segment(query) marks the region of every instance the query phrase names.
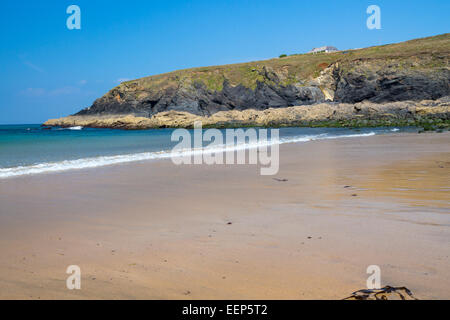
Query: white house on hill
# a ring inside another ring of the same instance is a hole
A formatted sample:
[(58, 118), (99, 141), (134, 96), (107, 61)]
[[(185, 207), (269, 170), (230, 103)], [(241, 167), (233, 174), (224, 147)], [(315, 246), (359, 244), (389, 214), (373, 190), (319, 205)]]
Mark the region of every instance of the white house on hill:
[(319, 53), (323, 52), (327, 53), (340, 51), (335, 47), (331, 46), (324, 46), (322, 47), (314, 48), (309, 52), (307, 53)]

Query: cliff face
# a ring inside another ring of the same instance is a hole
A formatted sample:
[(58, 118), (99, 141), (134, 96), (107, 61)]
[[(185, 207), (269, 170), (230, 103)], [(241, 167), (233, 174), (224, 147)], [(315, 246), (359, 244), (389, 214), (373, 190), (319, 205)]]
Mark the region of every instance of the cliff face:
[(135, 80), (123, 83), (95, 101), (92, 106), (79, 112), (75, 116), (106, 116), (129, 115), (148, 118), (171, 110), (187, 112), (199, 116), (210, 116), (220, 111), (244, 110), (248, 109), (261, 110), (322, 103), (326, 101), (344, 103), (356, 103), (364, 101), (379, 103), (406, 101), (434, 100), (450, 94), (450, 33), (438, 36), (410, 41), (402, 43), (334, 53), (328, 53), (293, 55), (285, 58), (231, 65), (183, 70)]
[(325, 97), (319, 87), (311, 85), (303, 86), (299, 83), (284, 86), (276, 73), (264, 65), (261, 70), (254, 70), (262, 80), (257, 82), (255, 88), (246, 87), (242, 84), (232, 85), (229, 80), (223, 79), (221, 90), (210, 90), (201, 81), (189, 81), (189, 83), (182, 82), (177, 85), (159, 90), (147, 90), (139, 86), (138, 82), (128, 83), (114, 89), (106, 95), (93, 103), (92, 107), (83, 110), (76, 115), (117, 114), (133, 114), (141, 116), (150, 116), (160, 112), (173, 110), (190, 112), (199, 115), (211, 115), (218, 111), (254, 109), (260, 110), (272, 107), (286, 107), (290, 106), (315, 103), (325, 101)]
[(438, 68), (427, 68), (426, 64), (432, 64), (434, 59), (430, 56), (423, 56), (418, 58), (416, 65), (402, 66), (404, 62), (400, 59), (393, 59), (389, 61), (381, 60), (360, 60), (349, 63), (341, 67), (337, 64), (333, 65), (330, 71), (329, 82), (324, 83), (334, 94), (333, 101), (349, 103), (354, 103), (365, 101), (380, 103), (399, 101), (428, 99), (433, 100), (449, 95), (450, 91), (450, 70), (448, 67), (449, 59), (442, 60), (442, 66), (445, 60), (446, 67)]

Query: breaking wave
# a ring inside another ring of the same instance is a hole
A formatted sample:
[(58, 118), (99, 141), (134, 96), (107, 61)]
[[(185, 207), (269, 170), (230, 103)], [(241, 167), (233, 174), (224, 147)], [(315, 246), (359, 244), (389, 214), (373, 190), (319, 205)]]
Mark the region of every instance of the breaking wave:
[[(168, 150), (120, 155), (110, 156), (103, 156), (60, 161), (56, 162), (48, 162), (25, 166), (20, 166), (8, 168), (0, 168), (0, 179), (28, 175), (67, 171), (70, 170), (83, 169), (107, 166), (111, 165), (158, 159), (165, 159), (173, 157), (180, 157), (189, 156), (201, 153), (203, 154), (233, 151), (256, 148), (263, 146), (269, 146), (275, 144), (282, 144), (304, 142), (320, 140), (360, 137), (366, 137), (375, 135), (375, 132), (360, 134), (338, 135), (321, 134), (317, 135), (307, 135), (281, 138), (276, 142), (269, 140), (251, 144), (248, 143), (236, 145), (220, 145), (212, 147), (206, 147), (198, 149), (191, 149), (179, 150), (175, 152)], [(80, 129), (73, 129), (78, 127), (73, 127), (72, 130), (82, 130)]]

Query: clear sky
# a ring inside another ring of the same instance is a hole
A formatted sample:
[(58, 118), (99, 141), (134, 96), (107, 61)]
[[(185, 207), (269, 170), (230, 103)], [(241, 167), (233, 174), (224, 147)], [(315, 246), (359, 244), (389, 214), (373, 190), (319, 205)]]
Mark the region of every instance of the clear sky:
[[(92, 104), (92, 102), (125, 79), (133, 79), (183, 68), (244, 62), (276, 57), (281, 54), (301, 53), (322, 45), (331, 45), (341, 49), (356, 48), (396, 42), (450, 32), (450, 0), (362, 0), (294, 1), (274, 0), (198, 0), (190, 1), (168, 0), (159, 1), (145, 0), (114, 1), (110, 0), (42, 0), (38, 1), (2, 0), (0, 4), (0, 124), (27, 123), (40, 123), (50, 118), (66, 116)], [(81, 30), (69, 30), (66, 26), (67, 6), (77, 4), (81, 9)], [(366, 27), (367, 7), (373, 4), (381, 8), (381, 30), (370, 30)]]

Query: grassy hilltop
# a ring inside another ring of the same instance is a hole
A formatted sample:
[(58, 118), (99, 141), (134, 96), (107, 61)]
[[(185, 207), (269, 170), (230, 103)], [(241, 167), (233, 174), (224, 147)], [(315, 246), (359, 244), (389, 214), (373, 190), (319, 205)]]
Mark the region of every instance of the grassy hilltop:
[[(248, 88), (255, 89), (258, 82), (268, 81), (261, 72), (264, 67), (270, 67), (276, 72), (284, 75), (281, 84), (286, 86), (299, 81), (316, 78), (325, 68), (334, 63), (338, 62), (344, 67), (351, 67), (351, 62), (358, 60), (371, 60), (378, 59), (397, 62), (401, 59), (398, 69), (415, 68), (431, 69), (449, 67), (450, 33), (408, 41), (400, 43), (371, 47), (355, 50), (346, 50), (334, 53), (302, 54), (295, 54), (282, 58), (235, 64), (187, 69), (143, 78), (122, 83), (116, 89), (137, 85), (148, 90), (159, 90), (177, 86), (186, 81), (191, 82), (197, 82), (205, 86), (210, 91), (222, 91), (224, 80), (228, 80), (230, 84), (235, 86), (240, 84)], [(418, 60), (426, 58), (422, 63)]]

